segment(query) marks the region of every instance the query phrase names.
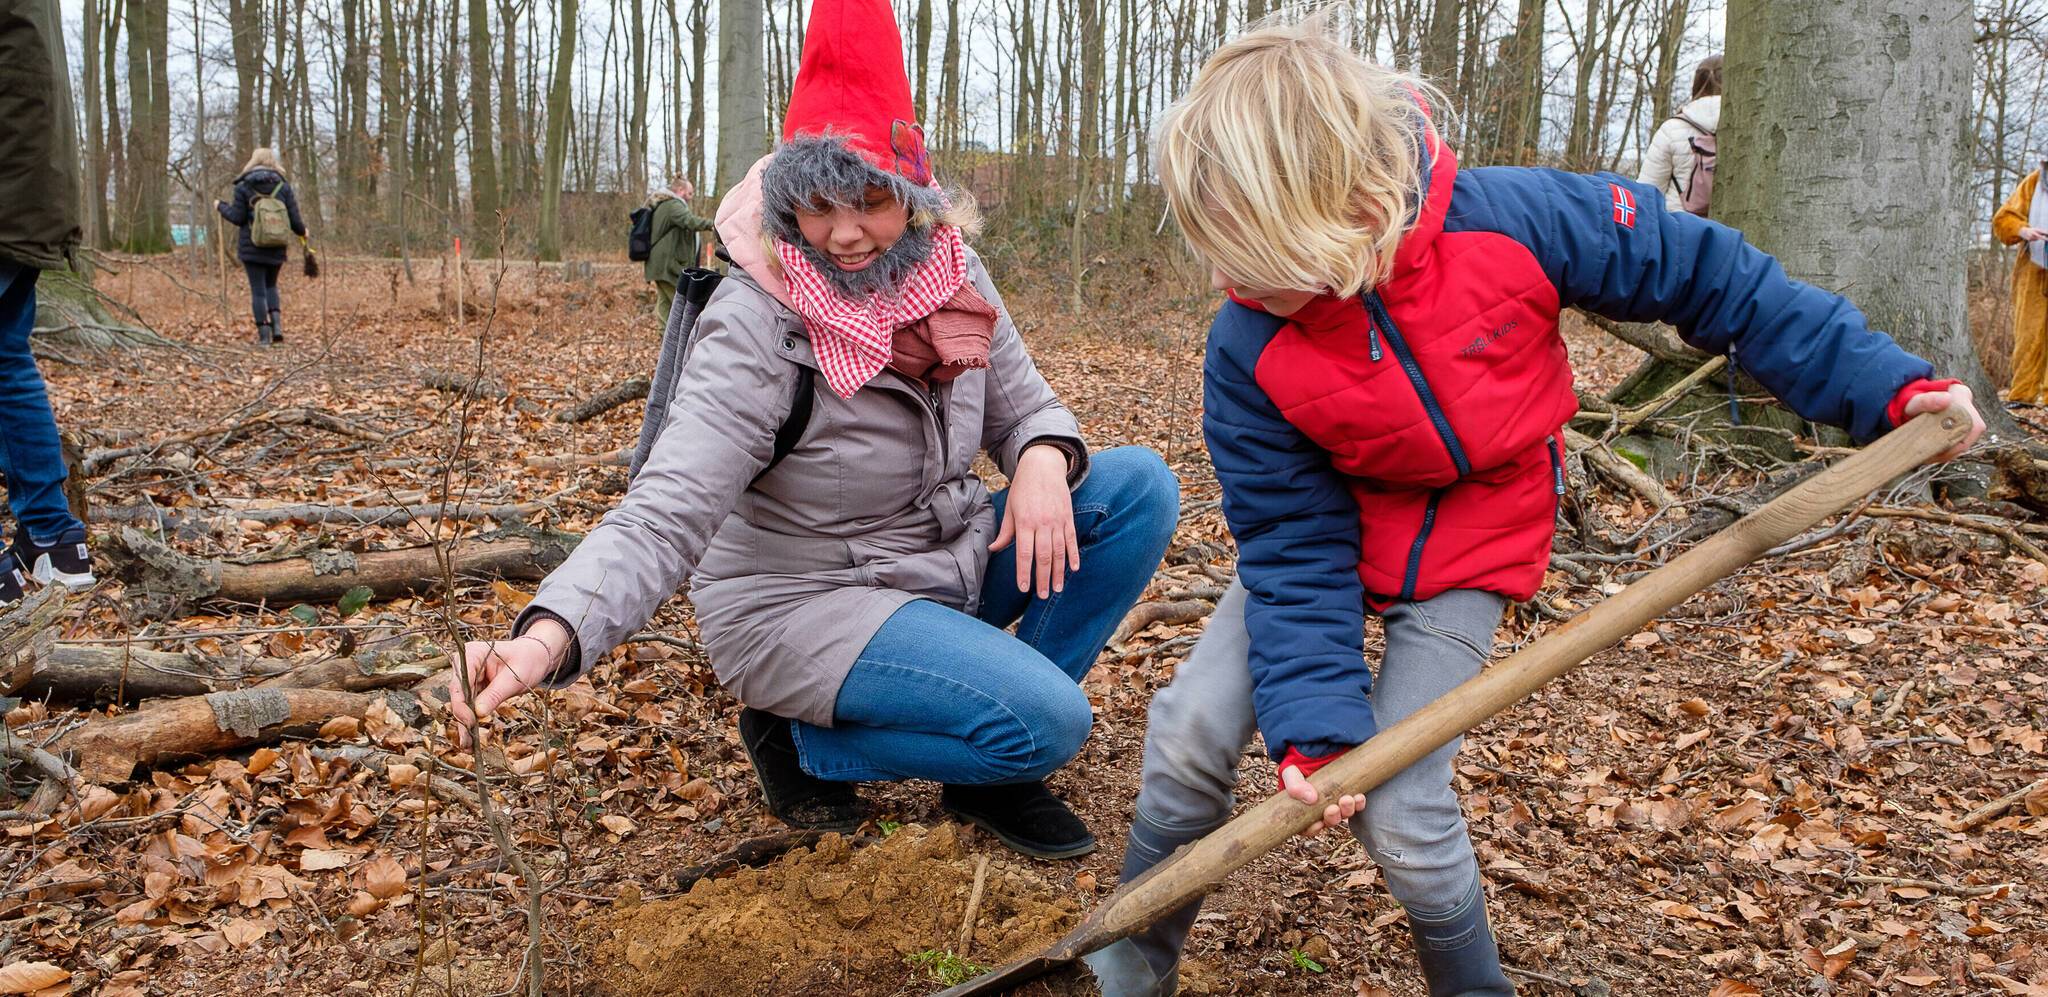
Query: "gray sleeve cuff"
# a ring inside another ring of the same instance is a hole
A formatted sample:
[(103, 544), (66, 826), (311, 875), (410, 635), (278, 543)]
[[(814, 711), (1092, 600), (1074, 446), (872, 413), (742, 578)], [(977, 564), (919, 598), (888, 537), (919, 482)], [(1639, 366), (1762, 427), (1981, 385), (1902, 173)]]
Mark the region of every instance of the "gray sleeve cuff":
[(511, 632), (514, 639), (526, 632), (536, 623), (542, 620), (551, 620), (561, 625), (570, 636), (567, 652), (561, 664), (541, 680), (538, 687), (550, 689), (561, 689), (573, 684), (584, 672), (580, 640), (573, 625), (561, 615), (538, 605), (530, 604), (514, 622)]

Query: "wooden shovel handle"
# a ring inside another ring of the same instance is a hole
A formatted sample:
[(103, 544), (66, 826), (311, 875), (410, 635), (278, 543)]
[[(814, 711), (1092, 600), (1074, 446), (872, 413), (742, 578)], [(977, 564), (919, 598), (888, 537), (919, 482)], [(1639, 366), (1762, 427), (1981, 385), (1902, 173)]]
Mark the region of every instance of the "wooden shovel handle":
[[(1964, 440), (1970, 420), (1954, 411), (1922, 415), (1858, 453), (1802, 483), (1519, 652), (1502, 661), (1318, 771), (1311, 781), (1322, 798), (1365, 792), (1639, 628), (1673, 606), (1862, 497)], [(1276, 794), (1118, 890), (1089, 920), (1094, 927), (1076, 955), (1101, 948), (1212, 890), (1222, 879), (1313, 824), (1322, 808)]]

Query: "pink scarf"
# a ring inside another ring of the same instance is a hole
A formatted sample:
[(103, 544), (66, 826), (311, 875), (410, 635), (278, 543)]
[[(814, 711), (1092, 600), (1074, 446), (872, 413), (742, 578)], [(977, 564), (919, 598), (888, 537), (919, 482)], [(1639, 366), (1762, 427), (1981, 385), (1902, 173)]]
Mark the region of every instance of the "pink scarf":
[[(804, 322), (826, 382), (839, 397), (850, 397), (895, 358), (895, 330), (922, 321), (952, 301), (968, 279), (964, 241), (955, 227), (943, 224), (934, 228), (934, 251), (915, 268), (894, 297), (875, 295), (864, 301), (853, 301), (841, 295), (798, 248), (777, 240), (776, 247), (791, 304)], [(987, 366), (985, 349), (979, 365)]]

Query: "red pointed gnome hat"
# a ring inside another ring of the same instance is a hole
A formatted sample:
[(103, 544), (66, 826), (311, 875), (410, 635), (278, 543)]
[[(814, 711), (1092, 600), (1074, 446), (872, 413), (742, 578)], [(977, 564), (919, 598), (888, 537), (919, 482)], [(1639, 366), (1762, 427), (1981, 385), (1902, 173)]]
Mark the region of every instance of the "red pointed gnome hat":
[(898, 28), (889, 0), (815, 0), (807, 27), (801, 61), (785, 117), (782, 138), (837, 136), (878, 170), (921, 186), (931, 186), (932, 175), (923, 135), (917, 121)]

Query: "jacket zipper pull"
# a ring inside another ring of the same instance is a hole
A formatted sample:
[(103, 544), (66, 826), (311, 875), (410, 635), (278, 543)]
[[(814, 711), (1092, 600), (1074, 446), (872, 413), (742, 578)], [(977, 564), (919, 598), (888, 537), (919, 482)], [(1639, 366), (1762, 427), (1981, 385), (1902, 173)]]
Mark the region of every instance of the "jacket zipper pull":
[(1555, 494), (1561, 497), (1566, 494), (1566, 478), (1559, 444), (1557, 439), (1554, 435), (1547, 438), (1552, 459)]
[(1370, 294), (1360, 296), (1361, 306), (1367, 320), (1367, 332), (1369, 357), (1372, 362), (1379, 362), (1382, 358), (1382, 353), (1377, 321), (1373, 309), (1376, 299)]

